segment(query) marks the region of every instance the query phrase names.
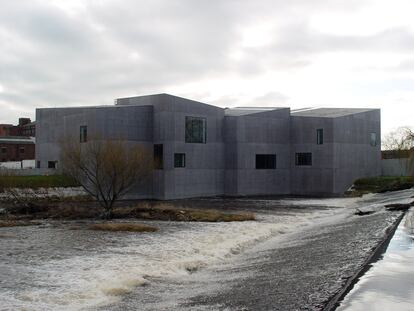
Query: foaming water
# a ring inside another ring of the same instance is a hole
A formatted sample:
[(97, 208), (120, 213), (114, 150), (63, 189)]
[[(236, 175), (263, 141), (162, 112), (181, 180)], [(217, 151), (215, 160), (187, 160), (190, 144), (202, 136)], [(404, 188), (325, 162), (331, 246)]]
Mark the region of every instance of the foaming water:
[[(93, 309), (108, 306), (115, 306), (127, 296), (139, 292), (168, 292), (168, 288), (161, 287), (161, 282), (174, 283), (176, 287), (197, 276), (201, 288), (203, 278), (208, 279), (208, 268), (222, 266), (230, 267), (234, 261), (254, 246), (261, 245), (266, 247), (264, 242), (283, 237), (319, 222), (327, 222), (349, 216), (353, 211), (349, 209), (348, 199), (334, 199), (337, 201), (295, 199), (296, 200), (245, 200), (238, 202), (256, 213), (257, 221), (218, 223), (147, 222), (160, 228), (160, 231), (153, 233), (120, 233), (89, 231), (86, 223), (63, 222), (47, 222), (40, 226), (28, 227), (0, 228), (0, 272), (2, 276), (0, 283), (0, 310), (70, 310)], [(167, 302), (160, 301), (158, 306), (168, 306)], [(369, 199), (363, 198), (365, 205)]]

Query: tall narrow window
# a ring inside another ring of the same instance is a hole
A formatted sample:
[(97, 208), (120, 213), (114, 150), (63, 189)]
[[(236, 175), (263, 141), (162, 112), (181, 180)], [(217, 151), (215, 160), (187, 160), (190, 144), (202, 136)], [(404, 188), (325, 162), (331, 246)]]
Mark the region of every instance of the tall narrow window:
[(312, 164), (312, 153), (296, 153), (295, 162), (296, 165), (299, 166), (311, 166)]
[(206, 118), (186, 116), (185, 121), (185, 142), (188, 143), (206, 143), (206, 135), (207, 137), (206, 128), (207, 124), (206, 123)]
[(370, 139), (370, 145), (373, 146), (377, 146), (377, 136), (375, 132), (373, 132), (372, 134), (371, 132)]
[(86, 142), (87, 142), (87, 126), (80, 126), (80, 141), (81, 143)]
[(174, 156), (174, 167), (177, 168), (184, 168), (185, 166), (185, 154), (183, 153), (175, 153)]
[(323, 129), (317, 129), (317, 144), (319, 145), (323, 144)]
[(276, 169), (276, 155), (274, 154), (256, 154), (256, 169)]
[(36, 160), (36, 168), (40, 168), (41, 164), (42, 163), (38, 160), (37, 162)]
[(157, 169), (163, 169), (163, 144), (155, 144), (154, 147), (154, 168)]

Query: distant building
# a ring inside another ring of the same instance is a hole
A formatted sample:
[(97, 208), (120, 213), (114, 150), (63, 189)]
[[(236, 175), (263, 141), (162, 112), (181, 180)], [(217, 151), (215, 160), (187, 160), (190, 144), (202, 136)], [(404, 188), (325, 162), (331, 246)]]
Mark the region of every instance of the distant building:
[(35, 143), (34, 138), (14, 137), (0, 137), (0, 162), (5, 162), (29, 160), (33, 160), (35, 157)]
[(108, 140), (122, 137), (132, 145), (137, 144), (153, 149), (155, 169), (145, 185), (133, 190), (130, 196), (147, 198), (164, 199), (224, 195), (236, 196), (245, 195), (341, 195), (359, 177), (377, 176), (381, 174), (380, 109), (355, 109), (345, 108), (305, 109), (293, 111), (288, 108), (239, 108), (225, 109), (195, 101), (166, 94), (152, 95), (117, 99), (115, 106), (60, 108), (44, 108), (36, 110), (37, 130), (36, 162), (40, 168), (59, 167), (59, 142), (63, 137), (74, 136), (86, 144), (93, 136)]
[(35, 130), (35, 126), (36, 122), (31, 122), (31, 118), (19, 118), (19, 122), (18, 125), (6, 124), (0, 124), (0, 137), (14, 136), (14, 137), (18, 136), (29, 137), (35, 137), (36, 132)]

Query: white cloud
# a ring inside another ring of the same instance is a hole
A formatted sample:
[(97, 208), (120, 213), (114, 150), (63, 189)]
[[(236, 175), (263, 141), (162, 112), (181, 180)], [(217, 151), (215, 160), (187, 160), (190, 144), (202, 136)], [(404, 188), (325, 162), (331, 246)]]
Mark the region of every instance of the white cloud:
[(383, 130), (412, 122), (407, 116), (413, 113), (414, 98), (410, 92), (414, 76), (414, 68), (411, 54), (414, 47), (414, 23), (411, 16), (414, 6), (409, 0), (294, 0), (230, 1), (155, 0), (150, 2), (127, 0), (121, 2), (113, 0), (21, 0), (0, 2), (0, 38), (2, 45), (0, 52), (0, 122), (15, 122), (22, 114), (33, 118), (35, 107), (104, 104), (111, 104), (116, 97), (162, 92), (167, 92), (222, 106), (259, 105), (270, 105), (298, 107), (319, 106), (333, 107), (346, 106), (379, 107), (383, 109)]

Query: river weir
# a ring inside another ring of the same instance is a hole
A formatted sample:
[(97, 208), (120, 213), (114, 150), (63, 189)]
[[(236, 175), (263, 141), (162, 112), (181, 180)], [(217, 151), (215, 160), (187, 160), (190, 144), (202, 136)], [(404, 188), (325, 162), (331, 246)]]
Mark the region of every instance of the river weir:
[[(393, 193), (368, 195), (361, 198), (318, 199), (274, 198), (193, 200), (196, 206), (250, 211), (256, 213), (257, 221), (219, 223), (140, 221), (161, 228), (157, 233), (121, 233), (91, 231), (87, 229), (89, 222), (69, 221), (43, 221), (39, 226), (0, 228), (0, 310), (276, 310), (320, 308), (342, 287), (344, 283), (364, 261), (368, 254), (384, 237), (386, 228), (390, 227), (401, 213), (384, 211), (384, 204), (398, 202), (406, 203), (414, 191), (408, 190)], [(362, 217), (354, 215), (355, 208), (375, 210), (374, 214)]]

